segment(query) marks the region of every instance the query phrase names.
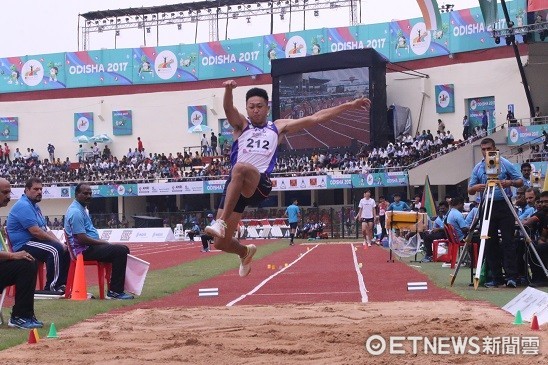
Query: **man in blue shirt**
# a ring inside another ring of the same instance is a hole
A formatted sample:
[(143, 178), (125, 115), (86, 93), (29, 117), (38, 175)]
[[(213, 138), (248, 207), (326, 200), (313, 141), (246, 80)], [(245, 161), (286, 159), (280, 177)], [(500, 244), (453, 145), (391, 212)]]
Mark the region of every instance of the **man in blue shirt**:
[(421, 235), (424, 242), (425, 256), (421, 262), (431, 262), (436, 258), (433, 258), (433, 251), (432, 246), (434, 240), (445, 239), (446, 237), (444, 226), (444, 219), (447, 213), (448, 209), (448, 203), (444, 200), (439, 202), (438, 209), (438, 215), (435, 219), (433, 229), (428, 231)]
[(462, 213), (464, 206), (464, 199), (461, 197), (454, 197), (451, 201), (451, 209), (447, 216), (446, 222), (454, 227), (459, 241), (462, 241), (467, 233), (468, 233), (469, 227), (466, 222)]
[(298, 206), (298, 201), (299, 200), (295, 199), (292, 204), (287, 207), (285, 213), (284, 212), (284, 217), (288, 217), (288, 221), (290, 228), (290, 246), (294, 245), (294, 242), (295, 232), (298, 225), (300, 213), (300, 210)]
[(401, 201), (401, 196), (398, 192), (393, 195), (394, 200), (388, 207), (387, 211), (410, 211), (410, 208), (408, 204), (403, 201)]
[[(494, 191), (493, 198), (493, 202), (488, 233), (489, 238), (486, 242), (485, 247), (486, 260), (490, 270), (491, 276), (491, 280), (484, 285), (487, 287), (496, 287), (502, 280), (502, 267), (504, 268), (506, 279), (506, 287), (516, 288), (516, 278), (518, 269), (517, 258), (517, 246), (514, 239), (515, 218), (504, 198), (504, 192), (497, 186)], [(486, 188), (488, 179), (486, 172), (486, 167), (485, 158), (489, 151), (496, 151), (495, 141), (490, 138), (485, 138), (480, 143), (481, 149), (484, 159), (475, 166), (469, 181), (468, 192), (471, 195), (484, 192)], [(522, 175), (517, 171), (511, 162), (501, 156), (500, 159), (500, 174), (494, 178), (500, 181), (501, 188), (520, 187), (523, 185)], [(499, 248), (498, 232), (500, 229), (501, 243)]]
[(8, 216), (7, 225), (7, 233), (14, 252), (25, 251), (31, 254), (35, 259), (46, 263), (47, 276), (44, 290), (64, 293), (67, 277), (70, 257), (66, 246), (62, 243), (59, 240), (47, 226), (45, 219), (38, 204), (42, 199), (42, 183), (40, 179), (36, 178), (30, 178), (26, 183), (23, 195), (12, 208)]
[(75, 199), (69, 207), (66, 213), (64, 228), (67, 234), (70, 245), (75, 255), (83, 254), (84, 260), (95, 260), (101, 262), (108, 262), (112, 264), (112, 271), (109, 288), (107, 295), (107, 299), (133, 299), (133, 296), (125, 293), (124, 288), (125, 276), (127, 260), (127, 256), (130, 252), (127, 246), (119, 244), (112, 244), (99, 238), (98, 232), (93, 225), (86, 207), (91, 203), (92, 193), (90, 185), (85, 183), (79, 183), (75, 189)]

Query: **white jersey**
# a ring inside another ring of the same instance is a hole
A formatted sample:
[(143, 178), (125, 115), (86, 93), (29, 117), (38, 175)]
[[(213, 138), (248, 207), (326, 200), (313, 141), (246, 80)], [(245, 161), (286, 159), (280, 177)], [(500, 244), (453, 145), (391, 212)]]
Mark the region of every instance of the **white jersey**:
[(358, 209), (359, 208), (361, 208), (361, 218), (369, 219), (374, 218), (373, 214), (373, 210), (376, 206), (374, 199), (370, 198), (369, 199), (363, 198), (362, 198), (359, 203)]
[(274, 123), (269, 122), (263, 127), (254, 127), (248, 119), (248, 125), (243, 129), (242, 133), (232, 145), (231, 158), (231, 163), (233, 167), (237, 162), (245, 162), (254, 165), (260, 173), (270, 174), (274, 168), (276, 161), (276, 156), (278, 141), (278, 131)]

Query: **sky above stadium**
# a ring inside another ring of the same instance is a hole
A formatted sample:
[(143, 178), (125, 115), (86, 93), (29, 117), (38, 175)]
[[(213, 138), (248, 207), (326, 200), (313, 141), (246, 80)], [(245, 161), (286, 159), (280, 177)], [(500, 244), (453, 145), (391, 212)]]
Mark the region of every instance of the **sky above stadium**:
[[(102, 0), (86, 1), (52, 0), (41, 1), (31, 0), (20, 0), (0, 12), (0, 57), (42, 54), (82, 50), (82, 44), (78, 45), (78, 14), (100, 10), (147, 6), (155, 6), (191, 2), (182, 0), (171, 2), (164, 0)], [(199, 22), (197, 33), (194, 25), (188, 24), (179, 32), (175, 26), (167, 28), (161, 27), (158, 35), (154, 32), (145, 36), (141, 30), (123, 30), (119, 37), (114, 37), (113, 31), (106, 34), (91, 34), (88, 49), (113, 48), (127, 48), (143, 46), (170, 45), (181, 43), (209, 42), (208, 21)], [(419, 7), (414, 0), (361, 0), (361, 23), (366, 24), (388, 22), (394, 19), (407, 19), (421, 16)], [(270, 30), (270, 24), (268, 19), (251, 18), (251, 23), (247, 23), (245, 17), (237, 20), (231, 20), (227, 27), (223, 25), (219, 27), (219, 40), (240, 38), (268, 34)], [(349, 9), (340, 9), (335, 11), (321, 10), (318, 17), (313, 16), (312, 11), (306, 13), (306, 29), (343, 26), (349, 25)], [(293, 15), (290, 30), (288, 16), (283, 21), (277, 17), (274, 22), (274, 33), (303, 30), (303, 12)], [(438, 0), (439, 7), (446, 3), (455, 5), (455, 10), (479, 6), (477, 0), (466, 0), (442, 1)]]

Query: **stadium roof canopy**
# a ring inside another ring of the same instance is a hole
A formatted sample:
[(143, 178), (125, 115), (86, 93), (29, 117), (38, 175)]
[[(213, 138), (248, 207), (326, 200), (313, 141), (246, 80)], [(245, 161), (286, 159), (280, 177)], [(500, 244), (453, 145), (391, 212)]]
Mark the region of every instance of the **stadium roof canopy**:
[(234, 6), (242, 8), (251, 9), (252, 6), (257, 8), (260, 4), (264, 4), (269, 7), (274, 4), (279, 5), (289, 4), (289, 0), (276, 1), (238, 0), (218, 0), (216, 1), (204, 1), (149, 7), (130, 8), (113, 10), (104, 10), (87, 12), (79, 15), (88, 20), (96, 20), (113, 17), (136, 16), (151, 14), (183, 12), (187, 11), (196, 12), (199, 10), (215, 9), (221, 7)]

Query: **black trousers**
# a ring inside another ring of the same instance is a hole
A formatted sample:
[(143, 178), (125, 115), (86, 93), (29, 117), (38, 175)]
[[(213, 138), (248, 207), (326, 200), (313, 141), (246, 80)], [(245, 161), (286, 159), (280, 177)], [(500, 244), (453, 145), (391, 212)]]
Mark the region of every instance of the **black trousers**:
[[(532, 281), (544, 281), (548, 280), (536, 257), (532, 252), (531, 255), (532, 258), (530, 264), (532, 276)], [(543, 263), (546, 268), (548, 268), (548, 242), (543, 244), (535, 244), (535, 248)]]
[(12, 317), (21, 317), (28, 318), (34, 316), (34, 295), (37, 273), (37, 269), (36, 262), (21, 259), (21, 260), (0, 261), (0, 294), (4, 288), (15, 284), (15, 303), (12, 309)]
[(385, 215), (379, 215), (379, 223), (381, 227), (381, 235), (379, 239), (380, 240), (381, 240), (385, 237), (387, 237), (387, 232), (385, 226)]
[(202, 236), (201, 234), (201, 243), (202, 241), (203, 250), (208, 251), (209, 249), (209, 243), (213, 241), (213, 237), (208, 235), (203, 234)]
[(83, 253), (84, 260), (95, 260), (101, 262), (107, 262), (112, 264), (112, 272), (109, 286), (111, 291), (118, 293), (124, 292), (125, 275), (127, 262), (127, 255), (131, 252), (127, 246), (119, 244), (104, 244), (102, 245), (90, 245)]
[(66, 284), (70, 259), (68, 251), (65, 251), (63, 246), (59, 243), (50, 241), (46, 242), (30, 241), (23, 245), (19, 251), (25, 251), (29, 253), (37, 260), (45, 262), (46, 266), (46, 282), (44, 290), (53, 291)]
[[(515, 219), (510, 209), (504, 200), (495, 200), (493, 204), (488, 234), (490, 238), (486, 240), (485, 249), (485, 257), (491, 272), (491, 280), (498, 280), (502, 275), (502, 269), (503, 267), (507, 279), (516, 279), (518, 271), (517, 245), (514, 238)], [(500, 231), (500, 241), (499, 238), (499, 229)]]
[(440, 230), (442, 231), (438, 231), (430, 233), (424, 233), (423, 237), (424, 243), (424, 247), (426, 256), (432, 256), (433, 254), (433, 242), (434, 240), (445, 239), (447, 238), (444, 230)]

